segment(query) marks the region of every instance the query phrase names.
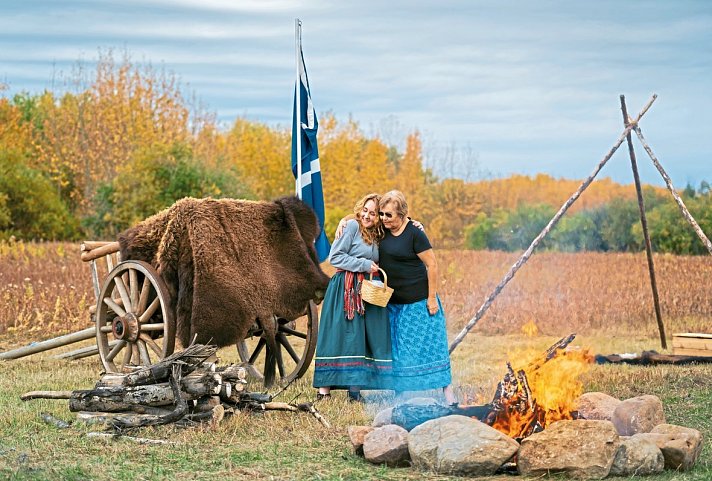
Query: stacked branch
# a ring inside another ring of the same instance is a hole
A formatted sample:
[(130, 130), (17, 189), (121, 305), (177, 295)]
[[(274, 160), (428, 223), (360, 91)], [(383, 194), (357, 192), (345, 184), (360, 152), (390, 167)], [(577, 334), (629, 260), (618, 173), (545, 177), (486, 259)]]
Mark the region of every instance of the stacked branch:
[(209, 360), (214, 358), (217, 347), (194, 344), (182, 351), (174, 354), (153, 365), (125, 374), (108, 373), (103, 375), (92, 389), (68, 391), (32, 391), (21, 396), (22, 400), (39, 399), (68, 399), (70, 412), (76, 412), (80, 421), (108, 424), (118, 431), (152, 425), (175, 423), (182, 425), (190, 425), (201, 422), (218, 423), (225, 415), (244, 410), (285, 410), (309, 412), (329, 428), (328, 422), (308, 403), (297, 405), (273, 402), (271, 394), (246, 392), (247, 370), (239, 365), (218, 366)]

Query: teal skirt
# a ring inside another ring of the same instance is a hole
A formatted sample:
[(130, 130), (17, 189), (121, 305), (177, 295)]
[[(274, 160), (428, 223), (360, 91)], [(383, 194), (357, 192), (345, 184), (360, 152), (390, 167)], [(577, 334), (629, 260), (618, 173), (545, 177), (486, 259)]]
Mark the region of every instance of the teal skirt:
[(315, 360), (313, 387), (330, 387), (334, 389), (347, 389), (354, 386), (363, 389), (392, 389), (391, 375), (392, 365), (390, 328), (387, 309), (366, 303), (364, 315), (356, 313), (352, 320), (347, 320), (344, 309), (344, 272), (337, 272), (331, 279), (326, 292), (321, 311)]

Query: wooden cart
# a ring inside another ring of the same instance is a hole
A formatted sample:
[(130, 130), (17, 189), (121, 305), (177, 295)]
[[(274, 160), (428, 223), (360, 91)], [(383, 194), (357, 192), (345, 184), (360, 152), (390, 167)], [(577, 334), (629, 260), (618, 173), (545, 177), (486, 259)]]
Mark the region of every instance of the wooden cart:
[[(90, 264), (92, 281), (96, 304), (89, 308), (93, 327), (71, 334), (0, 354), (0, 359), (12, 359), (96, 337), (96, 345), (61, 354), (59, 358), (77, 359), (98, 354), (106, 372), (120, 373), (155, 363), (173, 353), (176, 340), (176, 327), (175, 314), (170, 308), (170, 294), (164, 282), (154, 268), (149, 263), (133, 260), (120, 260), (119, 242), (87, 241), (81, 243), (81, 260)], [(263, 337), (263, 328), (256, 324), (250, 329), (246, 338), (237, 343), (237, 352), (252, 376), (268, 386), (275, 382), (286, 383), (302, 376), (308, 369), (315, 353), (318, 324), (318, 312), (314, 302), (310, 302), (302, 316), (296, 319), (273, 318), (277, 326), (277, 352), (273, 352)]]

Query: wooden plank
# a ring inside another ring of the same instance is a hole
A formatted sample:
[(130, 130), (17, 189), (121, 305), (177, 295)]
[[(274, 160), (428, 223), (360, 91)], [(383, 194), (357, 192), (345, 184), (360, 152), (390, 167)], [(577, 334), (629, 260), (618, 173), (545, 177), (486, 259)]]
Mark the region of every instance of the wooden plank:
[(700, 349), (695, 349), (681, 348), (673, 347), (673, 355), (686, 356), (707, 357), (712, 358), (712, 350)]
[(712, 339), (690, 338), (673, 338), (673, 347), (683, 348), (704, 350), (708, 350), (712, 351)]
[(674, 334), (673, 337), (672, 344), (673, 348), (677, 348), (699, 350), (707, 350), (712, 351), (712, 335), (700, 333), (681, 333), (679, 334)]
[(675, 333), (674, 335), (673, 333), (673, 338), (678, 337), (686, 337), (699, 338), (712, 339), (712, 334), (704, 333)]

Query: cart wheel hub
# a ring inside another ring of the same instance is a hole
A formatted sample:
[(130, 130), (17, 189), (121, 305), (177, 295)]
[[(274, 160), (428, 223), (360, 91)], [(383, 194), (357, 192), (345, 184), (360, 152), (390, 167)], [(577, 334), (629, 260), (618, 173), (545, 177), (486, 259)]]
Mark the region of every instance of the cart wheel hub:
[(139, 319), (132, 313), (127, 313), (123, 316), (115, 318), (112, 324), (112, 328), (113, 334), (116, 339), (124, 340), (128, 342), (135, 342), (139, 336)]

